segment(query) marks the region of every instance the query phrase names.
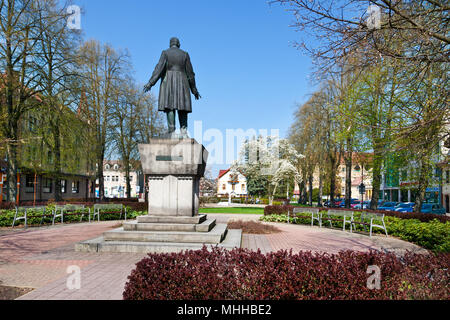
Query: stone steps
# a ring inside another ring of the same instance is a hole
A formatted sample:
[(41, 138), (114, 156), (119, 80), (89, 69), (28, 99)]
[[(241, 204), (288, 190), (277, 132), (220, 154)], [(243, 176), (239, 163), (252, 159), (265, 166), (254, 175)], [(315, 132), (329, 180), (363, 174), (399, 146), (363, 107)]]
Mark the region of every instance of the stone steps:
[[(179, 243), (173, 242), (169, 243), (159, 242), (133, 242), (111, 241), (105, 241), (103, 237), (99, 237), (91, 240), (89, 240), (76, 244), (75, 250), (79, 252), (88, 252), (92, 253), (103, 252), (134, 253), (166, 253), (179, 252), (187, 250), (199, 250), (203, 248), (204, 244), (198, 243)], [(218, 244), (205, 244), (207, 248), (218, 247), (230, 250), (241, 247), (242, 235), (242, 230), (229, 230), (224, 240)]]
[(176, 224), (200, 224), (204, 222), (207, 218), (207, 216), (205, 215), (198, 215), (193, 217), (173, 216), (166, 216), (148, 215), (144, 215), (146, 216), (141, 216), (137, 217), (137, 222), (140, 223), (153, 223)]
[(216, 219), (208, 219), (203, 222), (199, 224), (191, 224), (169, 223), (139, 223), (136, 221), (123, 223), (123, 227), (125, 231), (156, 231), (163, 232), (167, 231), (190, 232), (208, 232), (212, 230), (216, 223)]
[(127, 231), (122, 228), (110, 231), (104, 232), (104, 241), (119, 241), (142, 242), (164, 242), (171, 243), (169, 242), (184, 243), (194, 243), (217, 244), (221, 243), (226, 236), (227, 230), (227, 224), (217, 224), (208, 232), (197, 232), (175, 231), (166, 231), (162, 232), (154, 231)]

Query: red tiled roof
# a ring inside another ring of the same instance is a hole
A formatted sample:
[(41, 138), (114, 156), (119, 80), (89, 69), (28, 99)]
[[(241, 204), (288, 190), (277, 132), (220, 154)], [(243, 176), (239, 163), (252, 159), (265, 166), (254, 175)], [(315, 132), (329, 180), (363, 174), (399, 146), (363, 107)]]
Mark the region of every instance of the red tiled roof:
[(219, 179), (229, 172), (231, 170), (229, 169), (225, 170), (220, 170), (218, 178)]

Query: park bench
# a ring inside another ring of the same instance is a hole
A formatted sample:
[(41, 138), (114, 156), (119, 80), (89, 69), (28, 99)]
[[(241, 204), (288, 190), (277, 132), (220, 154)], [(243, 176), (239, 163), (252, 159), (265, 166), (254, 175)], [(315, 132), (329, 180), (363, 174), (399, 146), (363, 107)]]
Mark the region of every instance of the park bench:
[(352, 211), (340, 210), (328, 210), (326, 214), (326, 217), (324, 217), (324, 214), (321, 214), (321, 218), (320, 216), (321, 221), (325, 220), (329, 222), (330, 223), (330, 227), (333, 227), (333, 221), (343, 222), (343, 231), (345, 231), (346, 224), (350, 224), (350, 232), (353, 232), (354, 220), (354, 212)]
[[(12, 225), (12, 228), (14, 228), (17, 221), (25, 220), (24, 221), (24, 227), (27, 228), (28, 226), (28, 219), (33, 218), (41, 218), (40, 222), (40, 226), (42, 224), (45, 218), (46, 217), (50, 217), (53, 215), (46, 215), (46, 207), (42, 206), (40, 207), (16, 207), (16, 210), (14, 218)], [(40, 211), (43, 213), (39, 215), (34, 214), (36, 213), (34, 212), (39, 212)]]
[[(368, 212), (362, 212), (361, 215), (361, 220), (358, 222), (354, 221), (353, 224), (357, 224), (365, 226), (364, 227), (364, 231), (366, 231), (366, 227), (369, 226), (370, 228), (370, 237), (372, 237), (372, 231), (374, 227), (376, 227), (384, 230), (387, 238), (388, 234), (384, 220), (385, 216), (384, 214)], [(382, 224), (376, 224), (373, 222), (380, 223)]]
[(52, 224), (54, 225), (55, 221), (57, 218), (61, 218), (61, 223), (64, 223), (64, 215), (68, 216), (75, 215), (79, 215), (80, 217), (80, 222), (81, 222), (86, 213), (84, 212), (78, 213), (75, 211), (84, 211), (88, 210), (88, 218), (90, 223), (91, 217), (91, 213), (90, 208), (86, 208), (85, 205), (71, 204), (67, 204), (65, 205), (56, 205), (53, 211), (53, 219)]
[(127, 219), (127, 212), (126, 207), (122, 204), (95, 204), (94, 207), (94, 212), (93, 219), (95, 220), (96, 215), (99, 222), (100, 220), (100, 215), (102, 210), (104, 214), (105, 213), (115, 213), (120, 211), (120, 218), (118, 219), (122, 219), (123, 212), (125, 215), (125, 222)]
[[(305, 218), (309, 218), (309, 216), (301, 215), (297, 215), (300, 213), (306, 214), (310, 214), (311, 216), (311, 226), (315, 225), (314, 224), (314, 220), (318, 221), (320, 227), (322, 226), (321, 221), (320, 210), (321, 209), (317, 208), (295, 207), (293, 211), (294, 218), (295, 224), (298, 217)], [(288, 210), (288, 224), (290, 219), (289, 213), (290, 214)]]

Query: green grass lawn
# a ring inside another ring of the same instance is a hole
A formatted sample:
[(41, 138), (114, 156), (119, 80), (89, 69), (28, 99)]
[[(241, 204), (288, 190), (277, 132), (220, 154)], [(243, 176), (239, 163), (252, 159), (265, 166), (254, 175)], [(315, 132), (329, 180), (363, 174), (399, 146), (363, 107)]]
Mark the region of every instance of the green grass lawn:
[(203, 208), (199, 209), (199, 213), (211, 214), (214, 213), (238, 214), (264, 214), (264, 208), (238, 207), (232, 207), (228, 208)]

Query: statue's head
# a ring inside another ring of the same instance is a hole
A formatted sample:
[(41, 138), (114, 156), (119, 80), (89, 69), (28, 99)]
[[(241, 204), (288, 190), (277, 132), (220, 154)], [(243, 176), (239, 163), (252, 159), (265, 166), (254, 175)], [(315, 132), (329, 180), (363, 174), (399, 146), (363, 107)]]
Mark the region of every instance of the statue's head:
[(180, 42), (178, 38), (174, 37), (170, 39), (170, 47), (176, 46), (176, 47), (180, 48)]

